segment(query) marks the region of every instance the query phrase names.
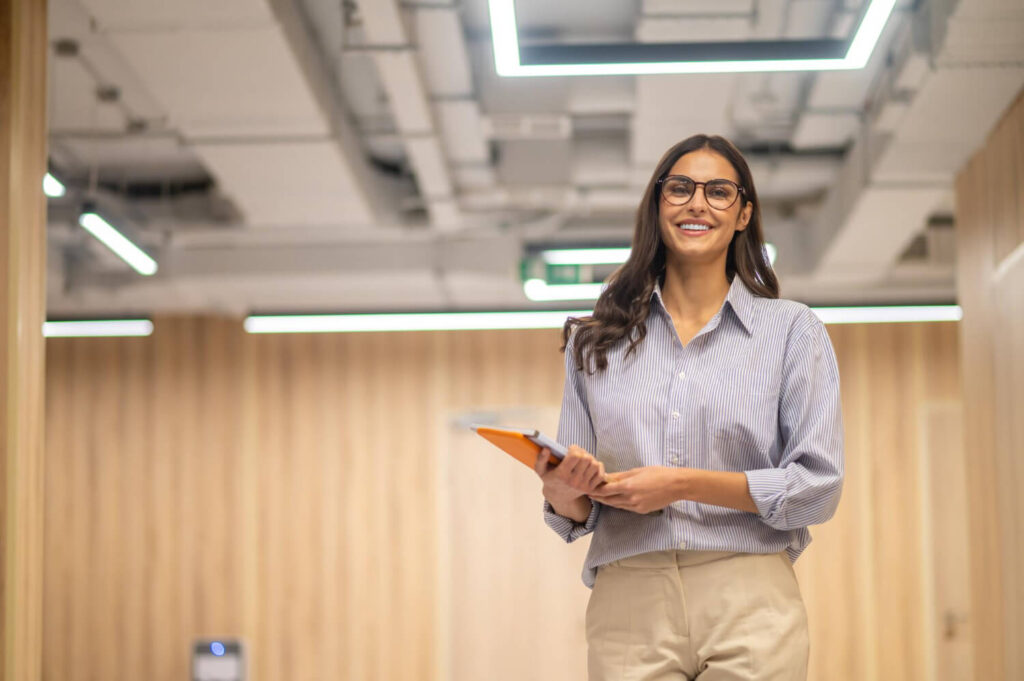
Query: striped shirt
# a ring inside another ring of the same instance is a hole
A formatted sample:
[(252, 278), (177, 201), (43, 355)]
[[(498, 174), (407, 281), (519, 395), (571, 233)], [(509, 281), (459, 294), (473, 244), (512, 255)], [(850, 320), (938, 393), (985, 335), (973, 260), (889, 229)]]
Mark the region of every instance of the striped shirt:
[(744, 472), (758, 514), (686, 500), (675, 502), (658, 515), (641, 515), (596, 502), (588, 519), (581, 524), (556, 513), (547, 501), (544, 505), (545, 522), (568, 543), (593, 532), (583, 571), (583, 583), (593, 588), (597, 566), (639, 553), (671, 549), (772, 553), (785, 550), (793, 562), (812, 540), (807, 526), (828, 521), (838, 506), (844, 475), (842, 418), (838, 369), (832, 345), (821, 321), (807, 306), (794, 301), (754, 296), (737, 275), (722, 306), (698, 334), (683, 347), (658, 289), (654, 290), (646, 337), (627, 358), (628, 341), (622, 340), (607, 353), (608, 369), (590, 374), (575, 367), (571, 339), (566, 351), (566, 377), (557, 441), (579, 445), (603, 462), (608, 473), (646, 466), (661, 466)]

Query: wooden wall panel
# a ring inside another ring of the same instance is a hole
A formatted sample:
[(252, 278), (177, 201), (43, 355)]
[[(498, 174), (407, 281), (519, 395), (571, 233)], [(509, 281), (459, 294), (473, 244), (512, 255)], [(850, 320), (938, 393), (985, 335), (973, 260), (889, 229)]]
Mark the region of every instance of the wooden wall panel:
[(45, 314), (46, 249), (46, 204), (41, 185), (46, 168), (46, 125), (47, 3), (43, 0), (0, 0), (0, 681), (32, 681), (39, 678), (41, 666), (43, 605), (44, 375), (44, 343), (41, 329)]
[[(488, 445), (462, 432), (455, 421), (498, 412), (507, 421), (557, 413), (564, 378), (556, 331), (246, 336), (237, 320), (157, 318), (155, 335), (147, 339), (48, 340), (47, 416), (50, 465), (47, 470), (45, 678), (64, 681), (97, 678), (185, 679), (190, 643), (196, 637), (242, 636), (250, 647), (250, 679), (450, 679), (470, 661), (445, 657), (462, 647), (480, 650), (494, 644), (492, 627), (456, 630), (446, 618), (456, 605), (505, 598), (521, 604), (501, 624), (534, 631), (538, 615), (558, 619), (575, 651), (543, 662), (568, 680), (583, 660), (581, 594), (566, 587), (566, 600), (528, 603), (507, 584), (485, 593), (496, 555), (503, 556), (500, 574), (531, 574), (538, 549), (526, 538), (509, 547), (507, 537), (547, 536), (537, 505), (517, 516), (510, 507), (537, 484), (523, 468), (522, 486), (487, 492), (471, 469), (457, 468), (469, 456), (493, 457)], [(921, 576), (929, 565), (923, 543), (920, 409), (959, 400), (957, 324), (830, 326), (840, 365), (847, 440), (847, 480), (840, 510), (830, 523), (812, 530), (816, 541), (796, 565), (812, 625), (812, 679), (925, 678), (927, 595)], [(583, 545), (565, 547), (552, 535), (545, 551), (557, 557), (558, 583), (577, 587)], [(477, 525), (447, 520), (455, 502), (480, 507)], [(492, 515), (506, 525), (501, 532), (485, 531)], [(480, 575), (473, 588), (452, 576)]]
[(1019, 426), (1024, 407), (1020, 386), (1024, 383), (1024, 369), (1020, 360), (1024, 347), (1020, 326), (1024, 313), (1024, 170), (1024, 93), (1020, 95), (995, 127), (983, 146), (968, 162), (956, 178), (957, 273), (958, 293), (964, 316), (961, 326), (961, 347), (964, 382), (964, 449), (969, 500), (972, 634), (974, 638), (974, 669), (977, 679), (1024, 678), (1024, 652), (1017, 643), (1024, 639), (1024, 521), (1019, 504), (1020, 492), (1012, 481), (1024, 479), (1024, 436)]

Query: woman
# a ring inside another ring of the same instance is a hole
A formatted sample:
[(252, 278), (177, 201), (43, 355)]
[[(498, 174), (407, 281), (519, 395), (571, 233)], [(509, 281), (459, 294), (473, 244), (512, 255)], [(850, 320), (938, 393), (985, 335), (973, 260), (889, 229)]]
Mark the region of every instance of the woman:
[(591, 317), (569, 320), (564, 329), (566, 377), (558, 440), (572, 445), (567, 458), (549, 469), (546, 450), (537, 457), (536, 470), (543, 482), (546, 522), (568, 542), (594, 532), (583, 572), (584, 583), (593, 589), (586, 614), (590, 681), (657, 679), (805, 679), (809, 650), (806, 613), (791, 564), (811, 541), (807, 526), (829, 520), (838, 505), (843, 479), (843, 434), (837, 365), (827, 332), (808, 306), (778, 298), (778, 285), (764, 248), (757, 195), (747, 162), (729, 140), (697, 134), (669, 149), (658, 164), (640, 203), (630, 259), (612, 276)]

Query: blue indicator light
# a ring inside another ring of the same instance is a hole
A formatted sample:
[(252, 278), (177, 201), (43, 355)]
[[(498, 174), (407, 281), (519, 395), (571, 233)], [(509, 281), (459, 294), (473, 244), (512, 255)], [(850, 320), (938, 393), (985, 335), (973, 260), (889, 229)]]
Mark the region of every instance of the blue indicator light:
[(223, 656), (225, 653), (225, 648), (223, 644), (219, 642), (212, 642), (210, 645), (210, 649), (213, 655), (218, 656)]

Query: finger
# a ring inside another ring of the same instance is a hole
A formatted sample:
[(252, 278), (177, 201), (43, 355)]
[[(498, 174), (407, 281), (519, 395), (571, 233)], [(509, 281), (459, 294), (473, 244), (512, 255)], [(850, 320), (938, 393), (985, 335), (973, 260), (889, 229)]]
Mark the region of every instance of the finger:
[(625, 506), (625, 502), (621, 499), (617, 497), (609, 499), (604, 499), (595, 497), (591, 497), (596, 501), (604, 505), (622, 509), (627, 510)]
[(578, 476), (578, 481), (581, 486), (588, 486), (598, 468), (598, 462), (592, 458), (584, 461), (575, 471), (575, 475)]
[(568, 480), (572, 474), (581, 464), (583, 460), (573, 448), (570, 448), (568, 453), (561, 463), (558, 468), (562, 478)]
[(590, 491), (594, 490), (600, 483), (602, 479), (602, 472), (599, 466), (595, 466), (590, 476), (587, 480), (587, 490)]
[(610, 502), (621, 501), (625, 499), (625, 495), (621, 493), (608, 493), (600, 490), (596, 490), (588, 496), (603, 502)]
[(538, 453), (534, 463), (534, 470), (541, 478), (547, 473), (548, 467), (548, 459), (551, 451), (546, 447), (541, 449)]

